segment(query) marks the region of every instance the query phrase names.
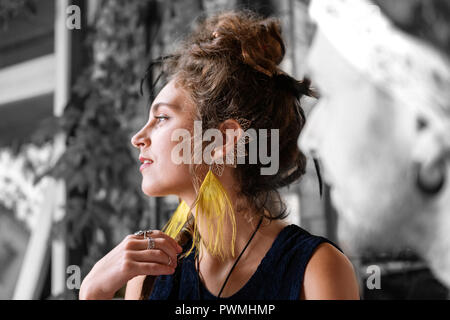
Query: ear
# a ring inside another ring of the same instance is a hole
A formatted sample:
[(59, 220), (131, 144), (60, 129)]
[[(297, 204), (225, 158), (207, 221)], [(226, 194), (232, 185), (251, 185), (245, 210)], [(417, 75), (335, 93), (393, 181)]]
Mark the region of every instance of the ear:
[[(234, 153), (234, 148), (238, 140), (242, 137), (244, 132), (239, 124), (240, 123), (233, 119), (228, 119), (220, 124), (219, 129), (222, 132), (224, 144), (215, 148), (214, 150), (214, 154), (212, 157), (214, 161), (220, 158), (224, 158), (225, 158), (227, 154)], [(224, 163), (227, 161), (224, 159)]]
[(443, 166), (449, 154), (449, 144), (445, 143), (448, 139), (444, 131), (439, 124), (439, 120), (435, 118), (429, 118), (422, 114), (417, 114), (416, 119), (416, 140), (413, 149), (412, 157), (414, 162), (420, 165), (421, 170), (420, 174), (425, 183), (433, 184), (440, 179), (442, 179), (443, 170)]

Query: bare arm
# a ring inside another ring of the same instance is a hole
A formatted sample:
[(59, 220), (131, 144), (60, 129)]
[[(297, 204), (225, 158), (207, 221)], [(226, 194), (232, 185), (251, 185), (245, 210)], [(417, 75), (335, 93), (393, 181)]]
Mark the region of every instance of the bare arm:
[[(100, 300), (112, 299), (117, 291), (121, 289), (126, 283), (130, 287), (126, 289), (126, 299), (139, 299), (143, 281), (146, 275), (163, 275), (173, 274), (175, 270), (177, 259), (177, 253), (181, 253), (182, 249), (175, 240), (162, 232), (157, 230), (153, 230), (152, 237), (156, 246), (152, 249), (147, 249), (148, 245), (148, 240), (134, 235), (129, 235), (125, 239), (94, 265), (92, 269), (84, 279), (81, 285), (79, 296), (80, 300), (89, 299), (102, 299)], [(172, 265), (167, 263), (173, 261)]]
[(306, 268), (304, 276), (304, 280), (300, 297), (301, 299), (318, 300), (347, 300), (360, 299), (358, 281), (357, 281), (353, 266), (348, 258), (331, 244), (325, 243), (319, 246), (311, 258)]

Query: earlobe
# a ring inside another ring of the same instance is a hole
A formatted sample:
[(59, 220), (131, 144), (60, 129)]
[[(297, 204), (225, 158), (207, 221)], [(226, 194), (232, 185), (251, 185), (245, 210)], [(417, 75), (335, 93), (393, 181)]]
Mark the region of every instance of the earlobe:
[(446, 171), (445, 164), (438, 165), (434, 168), (424, 168), (421, 163), (415, 163), (414, 167), (416, 179), (416, 184), (418, 189), (424, 194), (430, 196), (434, 196), (439, 194), (443, 188), (445, 184), (446, 180)]
[(447, 152), (445, 144), (443, 144), (438, 131), (432, 126), (424, 118), (418, 117), (417, 125), (418, 133), (413, 152), (413, 168), (416, 186), (421, 193), (428, 196), (434, 196), (439, 194), (443, 188), (445, 184), (447, 176), (446, 157)]

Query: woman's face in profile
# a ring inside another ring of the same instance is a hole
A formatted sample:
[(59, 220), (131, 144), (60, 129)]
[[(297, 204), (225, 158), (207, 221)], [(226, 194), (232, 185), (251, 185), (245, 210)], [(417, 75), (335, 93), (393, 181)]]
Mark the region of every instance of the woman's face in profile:
[(149, 196), (164, 196), (172, 194), (180, 196), (184, 193), (192, 189), (192, 184), (188, 164), (175, 164), (172, 160), (172, 150), (180, 141), (172, 141), (172, 134), (175, 129), (184, 129), (191, 130), (193, 126), (192, 112), (194, 107), (189, 101), (187, 93), (177, 85), (172, 79), (160, 92), (153, 102), (149, 113), (149, 117), (147, 122), (138, 133), (134, 135), (131, 141), (134, 146), (140, 150), (140, 160), (142, 164), (140, 169), (143, 177), (142, 184), (142, 189), (145, 194)]
[(321, 94), (319, 102), (313, 109), (299, 140), (300, 149), (316, 156), (321, 160), (325, 180), (331, 186), (331, 198), (340, 215), (340, 238), (352, 237), (351, 242), (364, 246), (364, 241), (382, 246), (385, 239), (386, 245), (392, 247), (392, 238), (386, 235), (400, 236), (399, 228), (415, 204), (411, 154), (414, 141), (415, 122), (407, 107), (395, 104), (365, 76), (357, 71), (333, 46), (319, 30), (316, 36), (309, 55), (308, 63), (309, 75)]

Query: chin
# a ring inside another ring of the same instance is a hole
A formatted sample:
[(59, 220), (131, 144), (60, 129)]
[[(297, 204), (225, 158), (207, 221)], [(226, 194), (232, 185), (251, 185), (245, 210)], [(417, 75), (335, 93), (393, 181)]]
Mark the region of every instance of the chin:
[(390, 252), (396, 252), (405, 248), (405, 241), (402, 237), (402, 233), (401, 226), (384, 223), (382, 217), (377, 217), (375, 212), (366, 212), (353, 219), (347, 219), (344, 215), (339, 215), (338, 224), (338, 232), (337, 232), (339, 241), (355, 255), (362, 255), (368, 251), (381, 253)]
[(391, 249), (393, 245), (391, 239), (386, 235), (390, 232), (383, 224), (383, 219), (377, 213), (373, 205), (364, 203), (360, 206), (353, 202), (340, 197), (338, 192), (332, 192), (331, 196), (333, 203), (338, 215), (338, 237), (343, 246), (353, 254), (358, 255), (363, 254), (366, 250), (378, 251), (382, 251), (387, 249)]
[(160, 197), (165, 196), (169, 193), (166, 193), (164, 188), (161, 187), (161, 184), (154, 183), (152, 180), (152, 183), (146, 183), (144, 178), (141, 186), (141, 190), (142, 190), (144, 194), (150, 197)]
[(433, 274), (437, 279), (439, 281), (448, 288), (450, 289), (450, 271), (448, 267), (448, 261), (450, 260), (448, 255), (445, 256), (428, 258), (427, 261)]
[(340, 218), (338, 222), (338, 226), (337, 235), (340, 243), (346, 252), (347, 250), (349, 255), (359, 256), (364, 255), (365, 252), (370, 251), (378, 251), (378, 243), (376, 237), (374, 237), (373, 233), (366, 229), (367, 225), (353, 221), (349, 221), (345, 219)]

